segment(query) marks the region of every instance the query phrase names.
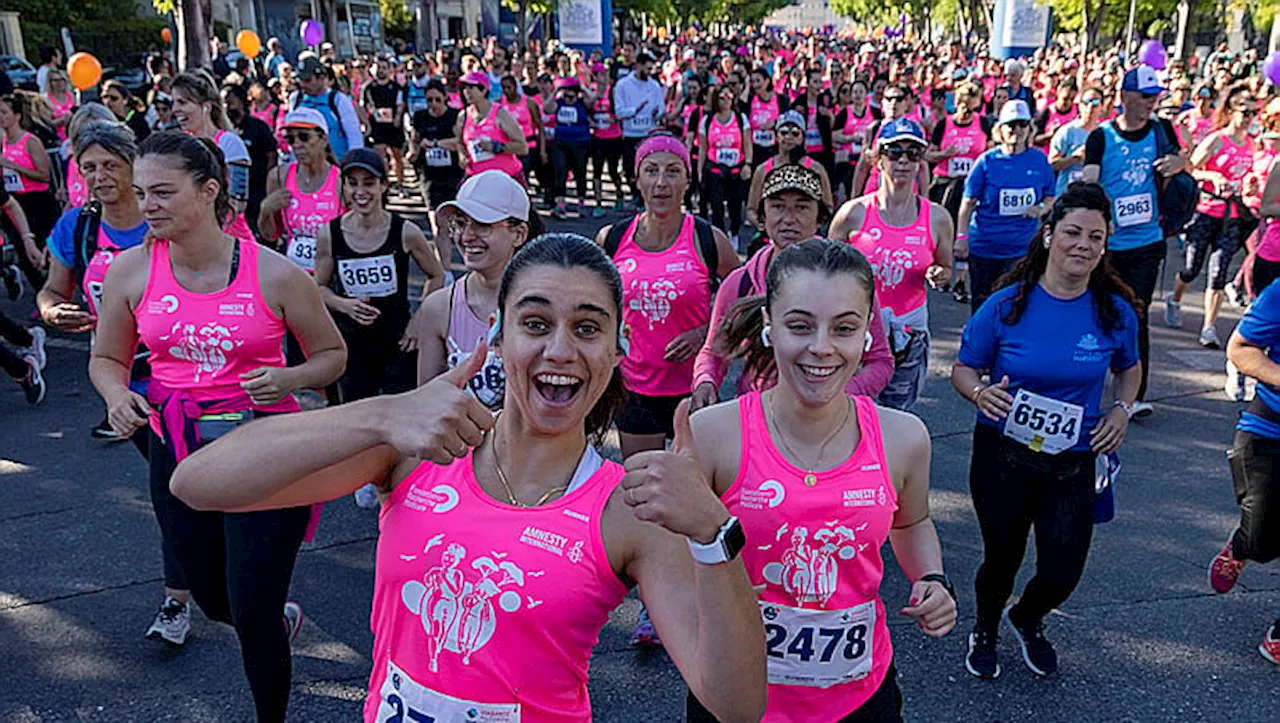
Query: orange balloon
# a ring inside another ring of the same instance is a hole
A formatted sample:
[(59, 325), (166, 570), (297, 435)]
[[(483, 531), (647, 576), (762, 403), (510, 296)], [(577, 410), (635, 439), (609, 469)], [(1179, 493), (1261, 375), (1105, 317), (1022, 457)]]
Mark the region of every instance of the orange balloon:
[(80, 90), (86, 90), (97, 84), (102, 76), (102, 66), (96, 57), (86, 52), (79, 52), (70, 56), (67, 65), (68, 76), (73, 86)]
[(237, 48), (248, 58), (256, 58), (259, 54), (261, 50), (261, 41), (258, 35), (254, 31), (245, 29), (238, 32), (235, 39)]
[(168, 44), (172, 42), (172, 34), (170, 28), (166, 27), (161, 29), (160, 34), (161, 38), (164, 43)]

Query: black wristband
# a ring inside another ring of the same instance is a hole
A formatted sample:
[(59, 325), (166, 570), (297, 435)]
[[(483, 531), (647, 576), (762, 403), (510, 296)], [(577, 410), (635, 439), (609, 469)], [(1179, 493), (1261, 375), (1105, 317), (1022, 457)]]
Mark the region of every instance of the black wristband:
[(953, 601), (957, 601), (957, 596), (954, 588), (949, 579), (945, 574), (937, 573), (931, 573), (921, 577), (917, 582), (937, 582), (942, 585), (948, 594), (952, 597)]

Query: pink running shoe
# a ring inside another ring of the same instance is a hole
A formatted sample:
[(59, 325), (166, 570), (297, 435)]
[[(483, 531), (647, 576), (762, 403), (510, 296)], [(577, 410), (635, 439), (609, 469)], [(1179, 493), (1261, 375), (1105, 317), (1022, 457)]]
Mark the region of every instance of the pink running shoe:
[(1280, 665), (1280, 630), (1277, 630), (1277, 626), (1274, 622), (1268, 629), (1263, 639), (1258, 648), (1260, 654), (1267, 660), (1273, 664)]
[(1242, 571), (1246, 565), (1245, 561), (1235, 559), (1232, 555), (1232, 546), (1229, 540), (1227, 545), (1211, 562), (1209, 569), (1209, 581), (1213, 590), (1218, 593), (1227, 593), (1235, 586)]

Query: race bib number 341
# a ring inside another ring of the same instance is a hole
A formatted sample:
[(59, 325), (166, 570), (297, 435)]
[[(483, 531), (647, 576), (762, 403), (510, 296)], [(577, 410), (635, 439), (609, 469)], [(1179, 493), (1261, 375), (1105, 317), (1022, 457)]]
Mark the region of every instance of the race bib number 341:
[(873, 642), (876, 619), (876, 602), (871, 601), (854, 607), (840, 610), (817, 610), (793, 608), (782, 605), (761, 602), (760, 607), (766, 633), (768, 683), (824, 688), (861, 679), (871, 673)]

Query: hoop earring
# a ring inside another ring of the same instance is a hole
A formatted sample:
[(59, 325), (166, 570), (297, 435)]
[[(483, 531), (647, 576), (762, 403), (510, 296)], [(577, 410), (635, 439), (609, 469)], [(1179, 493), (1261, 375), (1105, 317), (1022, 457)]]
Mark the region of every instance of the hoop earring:
[(864, 347), (864, 353), (869, 352), (873, 344), (873, 337), (869, 331), (865, 332)]
[(772, 347), (771, 338), (771, 325), (765, 324), (761, 330), (761, 338), (763, 345), (767, 348)]

